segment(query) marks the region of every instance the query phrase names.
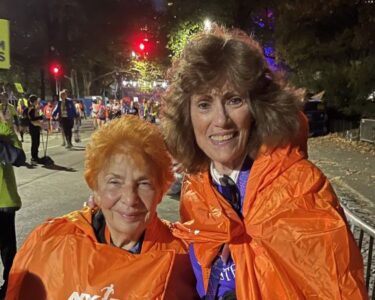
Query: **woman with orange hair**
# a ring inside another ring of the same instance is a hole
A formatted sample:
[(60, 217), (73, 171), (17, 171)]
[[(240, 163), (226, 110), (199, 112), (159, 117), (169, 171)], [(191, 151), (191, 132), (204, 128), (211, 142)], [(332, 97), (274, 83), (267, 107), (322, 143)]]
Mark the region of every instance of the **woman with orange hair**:
[(86, 149), (85, 170), (85, 179), (92, 192), (97, 209), (86, 208), (46, 222), (33, 231), (17, 255), (11, 271), (7, 299), (26, 299), (31, 290), (36, 294), (33, 299), (191, 299), (195, 298), (195, 280), (189, 261), (186, 244), (171, 235), (169, 223), (158, 218), (156, 208), (173, 179), (170, 157), (166, 150), (162, 136), (155, 126), (133, 116), (127, 116), (110, 122), (97, 130), (93, 135)]

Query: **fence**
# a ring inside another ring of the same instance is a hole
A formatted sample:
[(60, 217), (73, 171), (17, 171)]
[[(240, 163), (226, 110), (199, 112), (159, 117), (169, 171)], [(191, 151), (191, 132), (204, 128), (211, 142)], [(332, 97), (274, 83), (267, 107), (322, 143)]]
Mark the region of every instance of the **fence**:
[(360, 140), (363, 141), (372, 142), (370, 143), (375, 143), (375, 119), (361, 119), (360, 128)]
[(329, 132), (342, 132), (343, 134), (348, 130), (359, 128), (360, 125), (358, 120), (353, 120), (341, 119), (332, 117), (328, 119), (328, 128)]
[(349, 209), (342, 205), (351, 229), (359, 247), (361, 251), (364, 260), (365, 274), (365, 281), (369, 296), (371, 300), (375, 300), (375, 261), (373, 261), (373, 250), (375, 234), (375, 228), (370, 226), (362, 221), (362, 220), (352, 213)]

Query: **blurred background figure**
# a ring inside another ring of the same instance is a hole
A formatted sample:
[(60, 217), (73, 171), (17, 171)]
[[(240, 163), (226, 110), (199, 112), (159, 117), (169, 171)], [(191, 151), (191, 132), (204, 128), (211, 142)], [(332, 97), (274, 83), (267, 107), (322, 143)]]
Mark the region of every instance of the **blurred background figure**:
[[(72, 100), (68, 98), (68, 91), (63, 89), (60, 93), (60, 100), (55, 108), (53, 112), (54, 117), (58, 116), (59, 118), (64, 138), (63, 145), (68, 149), (73, 148), (72, 139), (72, 131), (74, 124), (74, 120), (76, 116), (76, 112), (74, 104)], [(66, 139), (66, 145), (64, 144)]]
[[(22, 149), (22, 144), (19, 140), (13, 128), (13, 124), (8, 121), (2, 110), (0, 110), (0, 250), (2, 263), (4, 268), (3, 273), (3, 278), (4, 282), (0, 289), (0, 299), (4, 299), (7, 289), (9, 272), (11, 268), (17, 249), (16, 241), (15, 222), (15, 212), (21, 208), (21, 199), (18, 193), (16, 181), (12, 165), (19, 166), (23, 165), (26, 159), (25, 154)], [(1, 93), (0, 96), (2, 104), (7, 98), (7, 93)]]
[(19, 99), (17, 105), (17, 110), (19, 122), (19, 133), (21, 138), (21, 142), (24, 142), (24, 133), (27, 133), (28, 131), (29, 124), (28, 113), (28, 100), (23, 96), (20, 98)]
[(29, 122), (29, 131), (31, 138), (31, 163), (36, 164), (40, 163), (40, 159), (38, 155), (38, 152), (40, 144), (40, 138), (41, 130), (43, 126), (43, 116), (40, 112), (40, 109), (37, 96), (33, 95), (29, 95), (29, 100), (28, 114)]

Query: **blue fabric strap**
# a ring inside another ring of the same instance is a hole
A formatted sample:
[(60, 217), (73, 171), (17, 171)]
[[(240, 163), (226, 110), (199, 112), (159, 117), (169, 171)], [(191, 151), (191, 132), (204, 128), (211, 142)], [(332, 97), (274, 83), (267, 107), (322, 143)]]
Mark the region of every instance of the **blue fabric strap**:
[(206, 295), (204, 299), (207, 300), (212, 300), (216, 299), (217, 291), (220, 279), (220, 275), (223, 269), (223, 262), (219, 256), (215, 259), (215, 260), (213, 264), (212, 263), (211, 271), (209, 279), (207, 291)]
[(230, 204), (232, 207), (240, 217), (242, 217), (241, 210), (241, 197), (240, 193), (236, 184), (229, 176), (225, 175), (219, 179), (221, 185), (229, 189), (230, 193), (230, 197), (231, 198), (227, 199)]

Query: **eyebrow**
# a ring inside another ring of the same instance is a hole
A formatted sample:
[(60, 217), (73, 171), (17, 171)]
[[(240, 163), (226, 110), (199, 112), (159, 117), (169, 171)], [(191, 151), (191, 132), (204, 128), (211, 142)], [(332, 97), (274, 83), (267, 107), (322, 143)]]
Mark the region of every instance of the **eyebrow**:
[(243, 97), (239, 92), (230, 91), (228, 92), (227, 92), (223, 95), (225, 99), (232, 97), (232, 96), (236, 96)]
[(150, 181), (151, 183), (152, 179), (151, 177), (143, 176), (139, 176), (141, 177), (137, 178), (137, 181), (146, 181), (144, 180), (149, 181)]
[[(152, 177), (146, 176), (147, 175), (142, 175), (135, 179), (135, 181), (149, 180), (152, 181)], [(112, 176), (118, 178), (123, 178), (123, 176), (122, 175), (111, 172), (106, 175), (105, 176), (105, 177)]]
[[(223, 99), (227, 99), (231, 97), (236, 96), (243, 98), (245, 97), (241, 94), (241, 93), (233, 91), (228, 91), (223, 94), (221, 98)], [(202, 97), (208, 97), (206, 98), (212, 99), (212, 95), (209, 93), (202, 93), (200, 94), (196, 94), (194, 98), (196, 99), (194, 100), (201, 100)]]

